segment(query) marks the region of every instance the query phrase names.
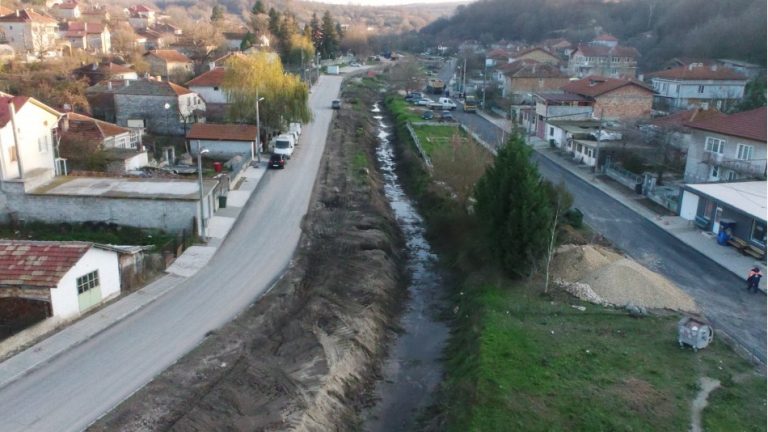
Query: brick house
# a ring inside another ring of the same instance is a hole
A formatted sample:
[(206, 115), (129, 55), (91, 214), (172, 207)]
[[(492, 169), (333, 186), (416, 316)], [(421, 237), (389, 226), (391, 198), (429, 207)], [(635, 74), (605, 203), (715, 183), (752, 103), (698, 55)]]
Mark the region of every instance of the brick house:
[(687, 66), (683, 66), (655, 72), (649, 75), (653, 86), (657, 93), (654, 99), (654, 108), (661, 111), (677, 111), (700, 107), (705, 109), (709, 107), (725, 110), (733, 106), (742, 99), (748, 78), (732, 69), (714, 64), (707, 66), (702, 63), (692, 63)]
[(607, 120), (625, 120), (650, 117), (654, 94), (653, 90), (642, 83), (633, 79), (620, 79), (597, 76), (590, 76), (583, 79), (570, 82), (562, 87), (563, 92), (570, 93), (585, 97), (592, 102), (593, 112), (593, 117)]
[(560, 63), (560, 58), (545, 48), (541, 47), (533, 47), (517, 53), (516, 53), (511, 56), (511, 62), (523, 60), (531, 60), (542, 64), (559, 65)]
[(548, 63), (539, 63), (535, 61), (525, 61), (519, 60), (499, 68), (504, 73), (503, 96), (511, 99), (513, 105), (526, 103), (533, 104), (533, 95), (536, 93), (554, 90), (558, 89), (568, 83), (568, 77), (561, 73), (559, 66)]
[(155, 134), (184, 136), (188, 127), (195, 123), (205, 121), (206, 104), (198, 94), (172, 82), (143, 78), (135, 81), (126, 81), (118, 88), (113, 87), (115, 123), (121, 126), (149, 131)]
[(81, 17), (81, 11), (79, 3), (75, 0), (67, 0), (63, 2), (55, 4), (50, 8), (50, 12), (56, 19), (64, 20), (77, 19)]
[(166, 50), (153, 50), (144, 54), (144, 58), (150, 65), (150, 72), (152, 75), (161, 76), (165, 78), (172, 77), (177, 78), (186, 76), (187, 78), (194, 73), (194, 62), (187, 56), (175, 50), (168, 49)]
[(157, 20), (155, 10), (148, 6), (141, 4), (135, 5), (127, 9), (128, 19), (130, 25), (135, 29), (145, 29), (151, 27), (156, 24)]
[(757, 178), (764, 179), (766, 175), (766, 107), (729, 115), (721, 114), (689, 122), (685, 125), (692, 130), (692, 137), (687, 156), (684, 178), (687, 183), (696, 183), (716, 181), (736, 181)]
[(72, 48), (78, 48), (90, 52), (107, 54), (111, 52), (111, 34), (106, 24), (89, 22), (69, 22), (61, 25), (61, 37), (69, 41)]
[(0, 30), (4, 36), (6, 41), (18, 54), (27, 53), (37, 55), (55, 48), (57, 37), (58, 39), (58, 24), (56, 20), (52, 18), (38, 13), (30, 9), (21, 9), (0, 17)]
[(591, 42), (587, 44), (580, 44), (570, 53), (568, 68), (570, 74), (580, 78), (592, 75), (596, 75), (617, 78), (621, 77), (632, 78), (636, 77), (637, 61), (639, 54), (635, 48), (620, 46), (616, 38), (610, 35), (605, 34), (597, 37)]

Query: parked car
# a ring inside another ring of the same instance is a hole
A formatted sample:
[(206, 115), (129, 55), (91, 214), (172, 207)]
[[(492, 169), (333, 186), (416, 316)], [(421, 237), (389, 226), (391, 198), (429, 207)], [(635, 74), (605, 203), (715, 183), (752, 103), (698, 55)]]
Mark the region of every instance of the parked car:
[(334, 109), (340, 109), (341, 107), (341, 101), (337, 99), (334, 99), (331, 104), (331, 108)]
[(456, 120), (455, 119), (450, 111), (446, 110), (443, 110), (441, 116), (441, 121), (446, 122), (453, 122)]
[(273, 152), (276, 153), (285, 155), (289, 160), (294, 152), (295, 146), (295, 141), (293, 135), (283, 134), (273, 138), (272, 143)]
[(357, 62), (353, 62), (349, 64), (349, 66), (354, 67), (361, 67), (361, 64)]
[(415, 104), (419, 106), (427, 106), (432, 103), (434, 103), (435, 102), (431, 99), (427, 98), (423, 98), (415, 101)]
[(287, 158), (284, 154), (274, 153), (270, 157), (268, 167), (278, 169), (284, 169), (287, 162)]
[(302, 133), (302, 128), (301, 123), (295, 122), (293, 122), (289, 124), (289, 130), (293, 131), (293, 130), (297, 131), (299, 135)]
[(434, 112), (430, 110), (428, 110), (424, 112), (423, 113), (421, 117), (425, 120), (430, 120), (434, 119)]

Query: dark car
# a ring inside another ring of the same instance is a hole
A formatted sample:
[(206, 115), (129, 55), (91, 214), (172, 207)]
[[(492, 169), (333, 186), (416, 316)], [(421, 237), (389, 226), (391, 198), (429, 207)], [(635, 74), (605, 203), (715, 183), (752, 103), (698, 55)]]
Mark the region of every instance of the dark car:
[(424, 112), (423, 113), (421, 117), (425, 120), (430, 120), (434, 119), (434, 113), (435, 112), (428, 110)]
[(334, 99), (331, 104), (332, 109), (340, 109), (341, 107), (341, 101), (337, 99)]
[(287, 156), (283, 154), (273, 154), (275, 153), (271, 154), (268, 166), (271, 168), (284, 168), (287, 162)]
[(443, 112), (442, 110), (441, 121), (446, 122), (453, 122), (456, 120), (455, 119), (450, 111), (444, 110)]

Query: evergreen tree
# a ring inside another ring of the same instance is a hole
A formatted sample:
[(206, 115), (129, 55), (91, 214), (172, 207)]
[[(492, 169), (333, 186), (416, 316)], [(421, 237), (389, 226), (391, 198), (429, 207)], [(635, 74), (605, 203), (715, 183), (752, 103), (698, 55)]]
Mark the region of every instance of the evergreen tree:
[(276, 36), (278, 35), (280, 28), (281, 18), (281, 14), (273, 8), (270, 8), (269, 13), (268, 11), (269, 21), (268, 28), (271, 33)]
[(339, 42), (334, 23), (329, 11), (326, 11), (323, 16), (321, 25), (322, 35), (322, 39), (320, 51), (323, 58), (331, 58), (335, 56), (338, 50)]
[(310, 35), (311, 40), (316, 50), (320, 50), (322, 46), (323, 34), (320, 26), (320, 22), (318, 18), (316, 13), (313, 13), (312, 17), (309, 24), (311, 34)]
[(251, 13), (255, 15), (259, 14), (263, 14), (267, 12), (261, 0), (257, 0), (254, 5), (251, 11)]
[(530, 160), (531, 151), (520, 135), (513, 135), (503, 147), (499, 148), (495, 162), (478, 182), (475, 189), (476, 215), (484, 228), (489, 248), (504, 270), (513, 276), (525, 276), (532, 268), (538, 259), (546, 254), (553, 213), (550, 202), (550, 193), (544, 185), (536, 167)]
[(222, 19), (224, 16), (224, 9), (223, 7), (219, 5), (215, 5), (214, 7), (213, 5), (212, 13), (210, 19), (211, 22), (215, 22)]
[(766, 105), (766, 76), (760, 76), (753, 79), (747, 83), (742, 101), (736, 106), (735, 112), (744, 111), (755, 109)]

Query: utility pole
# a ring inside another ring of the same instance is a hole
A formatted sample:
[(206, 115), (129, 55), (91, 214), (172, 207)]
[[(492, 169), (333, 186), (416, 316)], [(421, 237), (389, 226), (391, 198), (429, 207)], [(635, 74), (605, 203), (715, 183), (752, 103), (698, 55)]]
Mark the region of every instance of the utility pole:
[(483, 87), (482, 102), (481, 109), (485, 110), (486, 98), (486, 79), (487, 67), (487, 63), (484, 64), (483, 77)]
[(464, 65), (462, 70), (463, 72), (462, 83), (461, 88), (461, 92), (464, 98), (466, 98), (465, 89), (466, 77), (467, 69), (466, 71), (467, 65), (467, 60), (465, 56), (464, 61)]

